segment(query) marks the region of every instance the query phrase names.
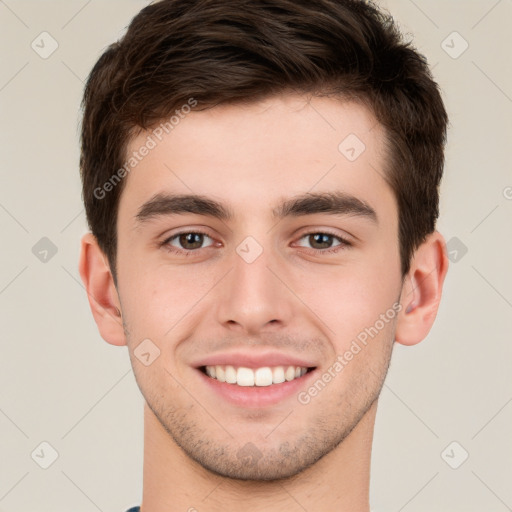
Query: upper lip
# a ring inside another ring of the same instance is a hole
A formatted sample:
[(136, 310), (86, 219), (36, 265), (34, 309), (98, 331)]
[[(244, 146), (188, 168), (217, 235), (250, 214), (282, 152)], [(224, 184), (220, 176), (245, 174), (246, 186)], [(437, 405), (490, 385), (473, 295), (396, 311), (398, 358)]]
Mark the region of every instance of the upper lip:
[(262, 367), (275, 366), (295, 366), (309, 368), (317, 366), (312, 362), (292, 355), (275, 352), (264, 352), (258, 353), (252, 352), (242, 352), (238, 352), (220, 353), (205, 357), (192, 365), (198, 368), (205, 366), (228, 365), (239, 367), (245, 367), (254, 369)]

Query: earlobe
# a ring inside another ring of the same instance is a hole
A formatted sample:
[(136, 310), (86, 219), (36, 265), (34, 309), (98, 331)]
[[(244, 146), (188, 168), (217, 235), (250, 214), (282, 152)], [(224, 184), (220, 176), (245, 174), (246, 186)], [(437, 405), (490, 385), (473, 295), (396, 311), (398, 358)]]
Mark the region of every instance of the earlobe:
[(126, 345), (126, 339), (122, 323), (120, 302), (106, 257), (100, 248), (95, 237), (90, 233), (86, 233), (81, 240), (81, 247), (79, 269), (82, 281), (86, 289), (89, 303), (94, 319), (98, 327), (100, 334), (104, 340), (113, 345)]
[(403, 308), (398, 316), (395, 335), (396, 342), (405, 345), (414, 345), (423, 340), (428, 334), (436, 317), (441, 298), (444, 281), (448, 268), (448, 259), (445, 247), (445, 240), (439, 232), (435, 231), (427, 237), (426, 241), (417, 249), (412, 260), (409, 273), (404, 281), (400, 302)]

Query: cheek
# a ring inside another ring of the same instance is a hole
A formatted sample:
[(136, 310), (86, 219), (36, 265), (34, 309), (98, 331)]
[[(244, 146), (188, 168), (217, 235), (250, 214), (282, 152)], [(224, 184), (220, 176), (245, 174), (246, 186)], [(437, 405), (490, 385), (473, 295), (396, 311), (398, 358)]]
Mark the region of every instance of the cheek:
[(135, 266), (131, 268), (125, 268), (126, 272), (123, 276), (123, 286), (121, 292), (123, 309), (129, 322), (132, 334), (139, 339), (148, 338), (158, 340), (163, 340), (171, 336), (175, 326), (181, 326), (183, 321), (195, 308), (208, 293), (215, 281), (211, 273), (198, 272), (162, 265), (142, 271)]
[[(392, 321), (396, 314), (392, 307), (399, 295), (398, 288), (399, 277), (389, 262), (381, 264), (386, 271), (381, 270), (381, 265), (377, 263), (371, 265), (366, 264), (336, 267), (320, 272), (307, 272), (296, 278), (296, 286), (297, 294), (309, 310), (313, 312), (319, 326), (333, 342), (338, 353), (343, 352), (360, 333), (364, 333), (378, 322), (379, 336), (389, 336)], [(386, 315), (388, 311), (384, 326), (380, 320), (382, 314)]]

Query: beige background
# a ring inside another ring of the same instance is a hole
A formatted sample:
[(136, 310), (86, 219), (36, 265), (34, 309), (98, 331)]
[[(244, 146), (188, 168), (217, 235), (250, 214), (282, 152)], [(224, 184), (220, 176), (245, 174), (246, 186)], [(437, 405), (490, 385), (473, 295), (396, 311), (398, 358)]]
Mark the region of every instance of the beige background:
[[(0, 38), (3, 62), (0, 68), (1, 154), (0, 223), (2, 238), (0, 279), (1, 348), (0, 365), (0, 510), (5, 512), (124, 511), (128, 506), (140, 503), (142, 486), (142, 398), (133, 378), (126, 348), (107, 345), (97, 332), (78, 273), (79, 239), (86, 229), (78, 170), (78, 110), (85, 78), (105, 46), (119, 37), (134, 14), (148, 2), (140, 0), (0, 1)], [(414, 35), (416, 46), (427, 55), (444, 93), (451, 120), (439, 228), (449, 242), (452, 260), (438, 319), (427, 339), (416, 347), (397, 347), (379, 405), (372, 464), (372, 507), (379, 512), (475, 512), (512, 510), (512, 380), (510, 376), (512, 357), (512, 179), (510, 151), (512, 141), (511, 0), (446, 1), (436, 0), (387, 0), (386, 4), (404, 30)], [(30, 46), (46, 30), (60, 46), (45, 60)], [(47, 237), (58, 251), (41, 262), (42, 238)], [(50, 463), (52, 448), (41, 443), (49, 443), (59, 456), (46, 470), (39, 466)], [(458, 469), (450, 468), (460, 463), (467, 450), (469, 457)]]

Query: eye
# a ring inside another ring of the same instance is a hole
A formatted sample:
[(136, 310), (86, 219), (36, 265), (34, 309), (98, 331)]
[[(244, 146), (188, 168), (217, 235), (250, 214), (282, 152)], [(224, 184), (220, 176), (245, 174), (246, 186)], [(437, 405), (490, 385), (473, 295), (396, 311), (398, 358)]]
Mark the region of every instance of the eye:
[[(351, 243), (339, 236), (326, 232), (313, 232), (303, 235), (299, 240), (305, 240), (306, 244), (309, 244), (311, 249), (322, 252), (335, 252), (346, 247), (351, 246)], [(299, 243), (299, 246), (307, 247), (309, 246)]]
[(168, 248), (172, 252), (182, 252), (191, 251), (203, 248), (203, 244), (207, 238), (211, 243), (204, 247), (207, 247), (213, 244), (213, 239), (206, 234), (201, 232), (182, 232), (176, 234), (165, 240), (162, 244)]
[[(175, 234), (165, 240), (161, 245), (165, 247), (169, 252), (188, 255), (194, 251), (214, 245), (215, 241), (210, 236), (205, 233), (196, 231), (188, 231)], [(311, 232), (303, 235), (299, 240), (298, 245), (306, 248), (316, 253), (335, 253), (347, 247), (350, 247), (352, 244), (340, 236), (325, 232)], [(208, 241), (208, 245), (203, 245)]]

